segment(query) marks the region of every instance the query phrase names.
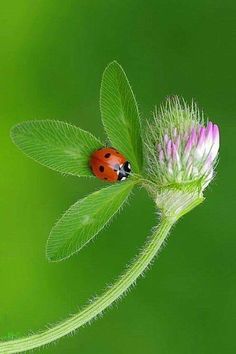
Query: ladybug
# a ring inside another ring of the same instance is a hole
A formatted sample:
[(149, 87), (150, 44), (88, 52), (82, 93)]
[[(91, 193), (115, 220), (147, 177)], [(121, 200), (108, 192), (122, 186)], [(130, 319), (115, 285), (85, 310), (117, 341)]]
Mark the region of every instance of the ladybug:
[(131, 171), (131, 167), (130, 164), (123, 155), (114, 148), (110, 147), (105, 147), (95, 151), (91, 156), (90, 161), (90, 166), (93, 173), (97, 178), (111, 182), (123, 181), (128, 177)]

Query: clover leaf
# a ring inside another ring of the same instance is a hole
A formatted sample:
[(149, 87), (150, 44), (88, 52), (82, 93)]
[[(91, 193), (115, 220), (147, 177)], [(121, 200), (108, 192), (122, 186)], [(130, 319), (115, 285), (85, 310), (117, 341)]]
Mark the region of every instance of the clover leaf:
[[(24, 122), (12, 128), (11, 133), (12, 140), (25, 154), (41, 164), (64, 174), (88, 177), (93, 176), (89, 164), (91, 154), (105, 145), (90, 133), (70, 124), (64, 122), (51, 120), (33, 120)], [(137, 180), (131, 176), (128, 181), (118, 182), (114, 185), (101, 189), (78, 201), (70, 208), (65, 213), (52, 229), (48, 241), (46, 250), (48, 260), (53, 261), (59, 261), (68, 257), (77, 252), (95, 236), (111, 219), (121, 207), (129, 195)], [(139, 113), (132, 89), (122, 68), (117, 62), (112, 62), (105, 70), (102, 81), (101, 90), (101, 110), (104, 126), (112, 146), (119, 150), (130, 162), (134, 172), (139, 172), (142, 167), (142, 144)]]
[(14, 143), (27, 155), (41, 164), (61, 173), (80, 176), (92, 176), (92, 174), (88, 163), (91, 153), (102, 146), (102, 143), (90, 133), (70, 124), (64, 122), (51, 120), (34, 120), (24, 122), (13, 127), (11, 131), (11, 136)]
[(136, 100), (126, 75), (123, 68), (115, 61), (108, 65), (104, 72), (101, 85), (100, 98), (100, 106), (103, 123), (108, 136), (112, 144), (126, 156), (128, 160), (132, 162), (133, 171), (138, 173), (142, 170), (143, 160), (141, 129), (140, 117)]
[(121, 207), (124, 202), (125, 202), (133, 187), (135, 182), (132, 179), (124, 183), (118, 183), (99, 190), (76, 202), (73, 206), (69, 208), (53, 228), (50, 234), (47, 245), (47, 256), (50, 261), (58, 261), (68, 257), (82, 248), (107, 224), (112, 217)]

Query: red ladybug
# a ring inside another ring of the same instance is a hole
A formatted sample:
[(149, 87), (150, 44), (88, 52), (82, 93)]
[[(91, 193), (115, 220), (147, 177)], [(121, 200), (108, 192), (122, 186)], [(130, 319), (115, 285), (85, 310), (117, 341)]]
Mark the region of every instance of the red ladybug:
[(131, 167), (130, 164), (122, 154), (118, 152), (115, 148), (109, 147), (106, 148), (102, 148), (96, 151), (91, 155), (90, 164), (91, 169), (93, 173), (97, 178), (111, 182), (122, 181), (126, 179), (129, 175), (131, 171)]

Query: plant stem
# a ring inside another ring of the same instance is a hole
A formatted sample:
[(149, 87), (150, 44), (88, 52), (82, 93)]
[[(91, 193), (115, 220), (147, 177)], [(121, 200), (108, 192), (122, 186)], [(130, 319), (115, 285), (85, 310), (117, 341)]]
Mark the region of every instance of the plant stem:
[(18, 353), (33, 349), (50, 343), (74, 331), (87, 323), (103, 312), (107, 308), (124, 294), (131, 285), (135, 284), (137, 279), (148, 267), (160, 248), (175, 220), (167, 218), (161, 220), (159, 226), (154, 231), (150, 239), (146, 243), (140, 254), (136, 257), (127, 269), (113, 285), (109, 286), (107, 290), (99, 297), (95, 298), (92, 302), (79, 312), (58, 324), (54, 325), (53, 327), (39, 333), (18, 339), (8, 341), (0, 342), (0, 353), (8, 354), (13, 353)]

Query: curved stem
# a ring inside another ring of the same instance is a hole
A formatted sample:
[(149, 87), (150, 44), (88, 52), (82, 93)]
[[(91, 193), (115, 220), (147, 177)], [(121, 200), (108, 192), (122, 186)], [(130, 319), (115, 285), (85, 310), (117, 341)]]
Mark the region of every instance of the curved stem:
[(88, 305), (78, 313), (60, 323), (55, 325), (51, 328), (47, 329), (43, 332), (26, 337), (14, 340), (0, 342), (0, 353), (8, 354), (13, 353), (18, 353), (33, 349), (50, 343), (74, 331), (93, 319), (107, 308), (122, 295), (126, 292), (129, 287), (134, 284), (139, 276), (143, 273), (155, 256), (160, 248), (174, 222), (173, 220), (166, 218), (160, 222), (160, 224), (154, 231), (152, 235), (138, 256), (134, 260), (124, 273), (122, 276), (99, 297), (95, 299)]

